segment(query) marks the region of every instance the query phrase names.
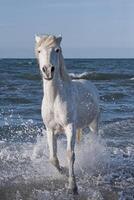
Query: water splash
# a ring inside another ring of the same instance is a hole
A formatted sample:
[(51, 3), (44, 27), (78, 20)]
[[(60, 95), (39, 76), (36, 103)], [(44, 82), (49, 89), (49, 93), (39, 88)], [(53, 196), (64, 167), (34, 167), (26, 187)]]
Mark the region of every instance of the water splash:
[[(76, 153), (75, 170), (79, 191), (79, 195), (78, 199), (110, 199), (108, 200), (130, 197), (134, 194), (133, 181), (134, 183), (134, 176), (133, 172), (134, 166), (134, 145), (128, 140), (126, 144), (125, 133), (128, 137), (128, 132), (133, 138), (133, 120), (127, 120), (129, 121), (114, 122), (102, 127), (100, 131), (100, 136), (96, 136), (86, 132), (83, 133), (82, 139), (80, 144), (76, 144), (75, 151)], [(36, 126), (32, 120), (24, 121), (20, 117), (22, 127), (18, 135), (18, 131), (14, 132), (19, 137), (25, 136), (32, 132), (36, 140), (32, 141), (27, 140), (6, 141), (4, 140), (0, 142), (0, 195), (4, 200), (9, 199), (43, 199), (72, 199), (72, 196), (68, 196), (66, 193), (66, 185), (68, 181), (67, 177), (60, 175), (57, 171), (48, 161), (48, 149), (46, 136), (46, 132), (43, 128)], [(67, 167), (66, 150), (66, 138), (63, 137), (58, 139), (58, 156), (63, 167)], [(13, 129), (8, 120), (6, 122), (10, 128), (10, 132)], [(123, 140), (123, 134), (125, 140)]]

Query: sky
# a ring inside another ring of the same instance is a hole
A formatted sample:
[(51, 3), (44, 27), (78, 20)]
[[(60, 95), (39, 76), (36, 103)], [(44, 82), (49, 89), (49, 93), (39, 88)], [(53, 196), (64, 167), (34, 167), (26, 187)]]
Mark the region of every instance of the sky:
[(57, 35), (62, 34), (62, 44), (63, 54), (65, 58), (134, 58), (134, 0), (65, 0), (21, 0), (23, 1), (15, 0), (0, 0), (0, 58), (34, 58), (34, 47), (35, 43), (34, 38), (35, 34), (52, 34)]

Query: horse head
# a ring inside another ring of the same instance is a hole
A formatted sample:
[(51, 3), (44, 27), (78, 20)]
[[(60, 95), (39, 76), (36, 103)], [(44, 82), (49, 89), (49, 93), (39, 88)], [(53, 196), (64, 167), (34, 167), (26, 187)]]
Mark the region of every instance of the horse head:
[(60, 44), (62, 39), (62, 37), (60, 36), (57, 37), (52, 35), (45, 35), (41, 36), (35, 36), (36, 45), (35, 49), (37, 58), (39, 63), (40, 70), (42, 75), (45, 80), (51, 80), (55, 77), (59, 70), (59, 66), (61, 50)]

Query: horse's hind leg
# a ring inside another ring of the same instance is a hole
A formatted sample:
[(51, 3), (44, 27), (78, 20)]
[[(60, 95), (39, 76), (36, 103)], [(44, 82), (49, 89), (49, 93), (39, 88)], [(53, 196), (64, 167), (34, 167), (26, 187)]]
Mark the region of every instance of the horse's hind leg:
[(99, 117), (97, 116), (91, 123), (89, 126), (90, 129), (93, 133), (98, 134), (99, 121)]
[(69, 182), (68, 191), (74, 194), (77, 194), (78, 193), (77, 188), (75, 177), (74, 170), (74, 168), (75, 154), (74, 150), (76, 135), (76, 128), (75, 130), (74, 125), (70, 124), (66, 127), (66, 128), (65, 132), (67, 137), (67, 155), (69, 170)]
[(59, 161), (57, 157), (57, 135), (55, 135), (53, 130), (47, 130), (47, 136), (49, 149), (50, 155), (49, 157), (50, 161), (58, 170), (59, 172), (61, 169), (59, 163)]

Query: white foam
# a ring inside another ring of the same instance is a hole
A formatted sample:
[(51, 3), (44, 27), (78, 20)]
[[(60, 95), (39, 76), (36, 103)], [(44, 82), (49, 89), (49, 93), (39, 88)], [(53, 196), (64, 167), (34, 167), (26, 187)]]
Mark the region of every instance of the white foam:
[(92, 76), (93, 72), (84, 72), (82, 73), (69, 73), (70, 77), (73, 79), (83, 79), (84, 77), (84, 80), (86, 76), (88, 78), (91, 74)]
[[(27, 179), (31, 178), (33, 175), (34, 177), (34, 171), (36, 171), (36, 176), (38, 177), (42, 176), (43, 177), (47, 177), (52, 175), (56, 175), (57, 173), (56, 169), (48, 162), (48, 150), (46, 136), (45, 132), (44, 131), (44, 135), (38, 137), (37, 143), (34, 144), (30, 143), (18, 144), (12, 143), (8, 143), (3, 146), (4, 147), (0, 149), (0, 158), (2, 162), (7, 168), (3, 169), (4, 173), (6, 173), (8, 177), (18, 176), (18, 174), (21, 175)], [(90, 135), (88, 137), (87, 135), (82, 137), (84, 138), (82, 141), (80, 145), (76, 145), (76, 156), (75, 169), (77, 174), (83, 169), (88, 169), (88, 171), (90, 167), (90, 170), (94, 169), (99, 166), (104, 157), (106, 158), (106, 153), (105, 155), (106, 150), (104, 145), (96, 138)], [(58, 143), (58, 154), (60, 162), (63, 166), (67, 166), (66, 149), (65, 140), (59, 140)], [(23, 170), (23, 166), (27, 166), (27, 170), (26, 172), (24, 168)], [(12, 163), (12, 167), (10, 169), (10, 163)], [(4, 178), (3, 173), (2, 176)], [(30, 176), (29, 178), (28, 176), (29, 174)], [(3, 142), (2, 145), (4, 144)]]
[[(132, 186), (134, 180), (131, 174), (132, 172), (134, 157), (134, 146), (129, 144), (124, 148), (114, 145), (107, 147), (106, 142), (114, 142), (115, 144), (119, 142), (119, 137), (116, 142), (116, 140), (112, 138), (103, 139), (90, 133), (83, 133), (82, 138), (80, 144), (76, 144), (75, 151), (76, 153), (75, 170), (78, 185), (80, 193), (85, 193), (89, 195), (90, 199), (96, 199), (98, 194), (101, 200), (101, 193), (98, 191), (97, 186), (103, 187), (103, 183), (109, 190), (111, 186), (111, 183), (116, 182), (119, 188), (123, 188), (127, 187)], [(1, 142), (0, 145), (0, 185), (5, 186), (8, 184), (18, 184), (24, 182), (29, 184), (44, 181), (48, 178), (54, 180), (59, 180), (59, 185), (55, 186), (53, 195), (58, 199), (58, 197), (62, 199), (65, 188), (65, 184), (67, 183), (67, 179), (63, 180), (63, 176), (59, 175), (57, 171), (48, 161), (48, 155), (49, 157), (47, 142), (46, 133), (47, 132), (43, 131), (43, 136), (38, 136), (36, 143), (13, 143)], [(66, 138), (58, 139), (58, 155), (61, 165), (67, 167), (66, 148)], [(52, 198), (51, 192), (45, 188), (37, 190), (36, 186), (33, 195), (39, 199), (45, 199), (47, 195)], [(104, 136), (109, 129), (113, 130), (113, 128), (118, 130), (119, 123), (112, 123), (111, 126), (107, 126), (99, 132)], [(67, 196), (64, 197), (67, 199)], [(42, 131), (40, 128), (40, 132)]]

